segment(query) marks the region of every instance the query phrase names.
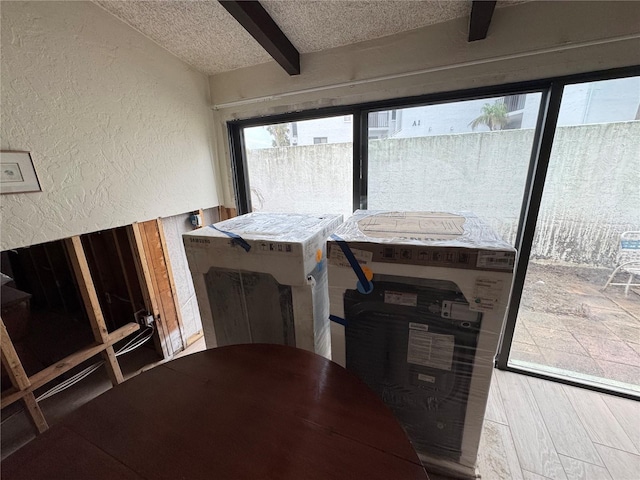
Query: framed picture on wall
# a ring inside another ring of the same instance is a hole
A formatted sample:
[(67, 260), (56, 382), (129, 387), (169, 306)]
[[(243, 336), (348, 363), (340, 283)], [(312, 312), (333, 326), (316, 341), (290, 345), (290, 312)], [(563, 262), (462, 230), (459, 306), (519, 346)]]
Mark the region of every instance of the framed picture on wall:
[(31, 156), (29, 152), (13, 151), (0, 151), (0, 194), (6, 194), (32, 192), (37, 192), (42, 190), (34, 168)]

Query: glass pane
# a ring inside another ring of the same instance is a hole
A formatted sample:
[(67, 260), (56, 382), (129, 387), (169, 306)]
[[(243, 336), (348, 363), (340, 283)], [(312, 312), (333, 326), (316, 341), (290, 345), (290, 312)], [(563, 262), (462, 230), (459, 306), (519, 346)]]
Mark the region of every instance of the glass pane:
[(369, 162), (368, 209), (378, 209), (455, 211), (472, 211), (514, 244), (541, 98), (541, 93), (526, 94), (374, 112), (369, 114)]
[(247, 128), (243, 129), (253, 211), (305, 213), (336, 213), (349, 217), (353, 211), (353, 193), (352, 116), (349, 115)]
[[(571, 85), (565, 88), (539, 215), (509, 362), (512, 365), (545, 372), (618, 390), (640, 392), (640, 88), (640, 77)], [(608, 280), (617, 267), (635, 261), (621, 267), (607, 286)]]

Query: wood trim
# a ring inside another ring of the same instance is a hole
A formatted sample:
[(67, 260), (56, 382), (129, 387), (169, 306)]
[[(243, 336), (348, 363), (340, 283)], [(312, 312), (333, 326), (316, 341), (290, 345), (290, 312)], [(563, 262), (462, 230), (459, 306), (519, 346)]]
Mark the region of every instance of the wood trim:
[(190, 346), (205, 336), (203, 331), (199, 331), (188, 338), (186, 342), (186, 347)]
[(25, 390), (19, 391), (13, 391), (4, 395), (1, 400), (1, 408), (4, 408), (14, 402), (22, 398), (26, 393), (31, 392), (41, 387), (88, 359), (100, 353), (106, 349), (124, 338), (140, 329), (139, 325), (132, 322), (122, 327), (109, 335), (107, 342), (104, 344), (96, 343), (86, 347), (76, 352), (53, 364), (28, 378), (30, 384)]
[(181, 308), (177, 294), (177, 290), (167, 246), (162, 220), (160, 218), (156, 220), (162, 249), (169, 282), (176, 313), (176, 316), (184, 350), (187, 344), (187, 340), (183, 321), (181, 313)]
[[(109, 335), (98, 299), (97, 293), (95, 289), (84, 250), (79, 236), (75, 236), (64, 240), (68, 249), (71, 262), (82, 296), (96, 342), (103, 344), (108, 342)], [(101, 354), (104, 360), (109, 377), (113, 385), (121, 384), (124, 379), (119, 365), (112, 347), (107, 345)]]
[(219, 221), (221, 221), (236, 217), (237, 215), (237, 210), (234, 208), (229, 208), (222, 206), (218, 206), (217, 208), (219, 217)]

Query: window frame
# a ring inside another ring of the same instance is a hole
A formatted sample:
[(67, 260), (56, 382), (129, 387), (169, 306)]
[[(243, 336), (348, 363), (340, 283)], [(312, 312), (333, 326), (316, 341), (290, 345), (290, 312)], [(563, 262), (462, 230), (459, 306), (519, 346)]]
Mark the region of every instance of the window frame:
[(251, 212), (251, 204), (248, 173), (242, 132), (244, 128), (267, 125), (275, 123), (309, 120), (333, 116), (352, 115), (353, 139), (353, 209), (367, 209), (368, 197), (368, 118), (370, 113), (405, 108), (532, 93), (542, 93), (520, 214), (515, 246), (518, 253), (509, 305), (499, 344), (495, 365), (499, 369), (528, 375), (601, 392), (639, 400), (640, 396), (590, 383), (552, 375), (509, 365), (508, 361), (539, 213), (564, 87), (568, 85), (636, 76), (640, 76), (640, 65), (624, 67), (520, 82), (441, 92), (409, 97), (393, 98), (364, 103), (343, 105), (255, 118), (227, 121), (232, 170), (238, 214)]

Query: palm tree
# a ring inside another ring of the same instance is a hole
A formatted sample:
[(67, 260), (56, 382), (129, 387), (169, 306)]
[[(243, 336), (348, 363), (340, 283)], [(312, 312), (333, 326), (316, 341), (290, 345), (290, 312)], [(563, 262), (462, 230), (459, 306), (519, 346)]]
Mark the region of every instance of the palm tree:
[(492, 104), (486, 103), (482, 108), (482, 114), (472, 121), (469, 125), (474, 130), (481, 125), (487, 126), (491, 131), (498, 130), (502, 130), (506, 125), (508, 121), (508, 112), (503, 100), (497, 100)]
[(284, 123), (280, 124), (271, 125), (267, 127), (267, 131), (272, 135), (272, 146), (275, 147), (290, 146), (289, 131), (289, 124)]

